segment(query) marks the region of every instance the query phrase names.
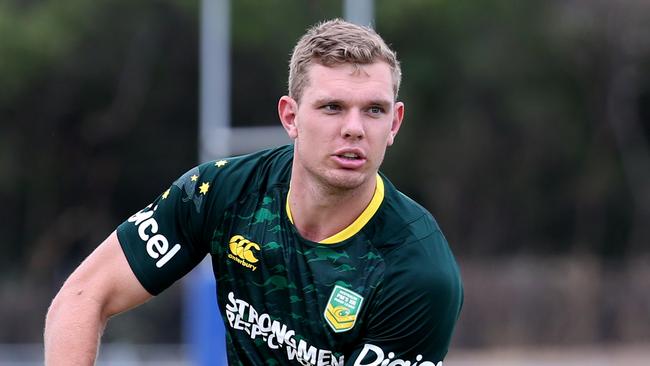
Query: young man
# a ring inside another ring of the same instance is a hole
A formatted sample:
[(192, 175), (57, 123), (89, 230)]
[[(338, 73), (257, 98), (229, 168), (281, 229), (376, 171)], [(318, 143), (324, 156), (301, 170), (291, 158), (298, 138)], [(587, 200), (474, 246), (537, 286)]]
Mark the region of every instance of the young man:
[(210, 254), (218, 287), (218, 302), (226, 327), (229, 364), (236, 365), (442, 365), (463, 300), (462, 285), (456, 262), (438, 225), (426, 210), (400, 192), (378, 171), (387, 147), (392, 144), (403, 120), (404, 104), (396, 101), (401, 75), (395, 54), (374, 31), (336, 19), (312, 27), (295, 46), (290, 65), (289, 96), (280, 97), (278, 108), (280, 120), (295, 144), (248, 155), (205, 163), (184, 174), (148, 206), (124, 222), (71, 275), (54, 300), (48, 314), (45, 335), (47, 365), (89, 365), (94, 363), (100, 336), (109, 317), (140, 304), (163, 291)]

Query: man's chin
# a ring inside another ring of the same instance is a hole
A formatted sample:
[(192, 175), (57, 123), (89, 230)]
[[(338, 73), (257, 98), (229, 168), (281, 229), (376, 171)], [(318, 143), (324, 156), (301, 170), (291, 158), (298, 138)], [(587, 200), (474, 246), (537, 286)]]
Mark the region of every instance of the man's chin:
[(340, 170), (340, 169), (325, 176), (325, 183), (333, 189), (337, 190), (346, 191), (354, 190), (362, 186), (369, 179), (368, 174), (364, 174), (360, 172), (345, 170)]

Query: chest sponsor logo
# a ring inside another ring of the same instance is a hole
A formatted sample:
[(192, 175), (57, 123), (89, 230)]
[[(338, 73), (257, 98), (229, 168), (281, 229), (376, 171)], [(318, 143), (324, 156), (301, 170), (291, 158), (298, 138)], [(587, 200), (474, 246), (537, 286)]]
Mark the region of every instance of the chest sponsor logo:
[(324, 316), (327, 322), (334, 331), (338, 333), (347, 331), (353, 328), (363, 301), (363, 297), (355, 292), (337, 285), (336, 285), (332, 291), (324, 312)]
[(395, 352), (390, 352), (386, 355), (382, 348), (371, 344), (365, 344), (361, 352), (355, 361), (354, 366), (394, 366), (399, 365), (422, 366), (443, 366), (442, 360), (437, 363), (429, 361), (423, 361), (422, 355), (417, 355), (414, 361), (408, 361), (401, 359), (395, 357)]
[(145, 244), (147, 254), (153, 259), (157, 259), (155, 264), (157, 268), (161, 268), (167, 263), (181, 250), (181, 244), (176, 244), (170, 248), (168, 237), (158, 233), (159, 227), (158, 223), (153, 215), (159, 206), (155, 206), (152, 210), (150, 205), (145, 209), (135, 214), (128, 219), (128, 222), (132, 222), (137, 228), (138, 234), (140, 238)]
[(258, 268), (255, 264), (260, 260), (254, 255), (261, 250), (259, 244), (252, 242), (241, 235), (234, 235), (230, 240), (228, 245), (230, 252), (227, 256), (228, 258), (253, 271), (254, 271)]
[(225, 309), (227, 324), (234, 330), (245, 332), (250, 339), (257, 342), (250, 342), (250, 347), (256, 348), (260, 339), (269, 349), (286, 354), (286, 359), (304, 366), (344, 366), (344, 355), (330, 350), (317, 348), (309, 343), (305, 338), (299, 335), (292, 329), (267, 313), (260, 313), (250, 304), (243, 300), (236, 298), (233, 292), (229, 292), (228, 299)]

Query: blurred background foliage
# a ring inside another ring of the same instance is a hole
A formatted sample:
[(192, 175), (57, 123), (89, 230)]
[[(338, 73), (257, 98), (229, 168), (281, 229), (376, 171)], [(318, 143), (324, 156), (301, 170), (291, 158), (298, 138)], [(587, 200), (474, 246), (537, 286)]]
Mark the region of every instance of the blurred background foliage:
[[(400, 97), (407, 105), (405, 123), (394, 147), (390, 149), (383, 169), (402, 190), (426, 206), (438, 220), (460, 262), (467, 290), (465, 308), (454, 342), (461, 347), (650, 341), (650, 152), (650, 2), (641, 0), (607, 1), (516, 1), (376, 0), (376, 28), (397, 51), (405, 74)], [(0, 250), (0, 342), (40, 342), (43, 319), (48, 303), (68, 274), (117, 224), (147, 204), (184, 170), (197, 163), (199, 3), (187, 0), (126, 1), (42, 0), (0, 0)], [(232, 0), (232, 123), (237, 126), (277, 124), (276, 102), (286, 89), (287, 63), (292, 47), (305, 28), (316, 21), (342, 15), (341, 1)], [(156, 316), (178, 321), (179, 290), (174, 290), (109, 328), (109, 339), (179, 342), (180, 327), (156, 326)]]

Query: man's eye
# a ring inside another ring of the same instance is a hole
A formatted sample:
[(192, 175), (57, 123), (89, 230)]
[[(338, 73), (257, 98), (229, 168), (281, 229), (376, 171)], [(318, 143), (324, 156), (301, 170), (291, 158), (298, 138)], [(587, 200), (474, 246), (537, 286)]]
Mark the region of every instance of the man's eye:
[(337, 112), (341, 110), (341, 108), (339, 105), (333, 104), (328, 104), (321, 107), (321, 108), (327, 112)]
[(384, 113), (384, 109), (381, 107), (377, 106), (373, 106), (369, 108), (368, 111), (371, 114), (380, 114)]

